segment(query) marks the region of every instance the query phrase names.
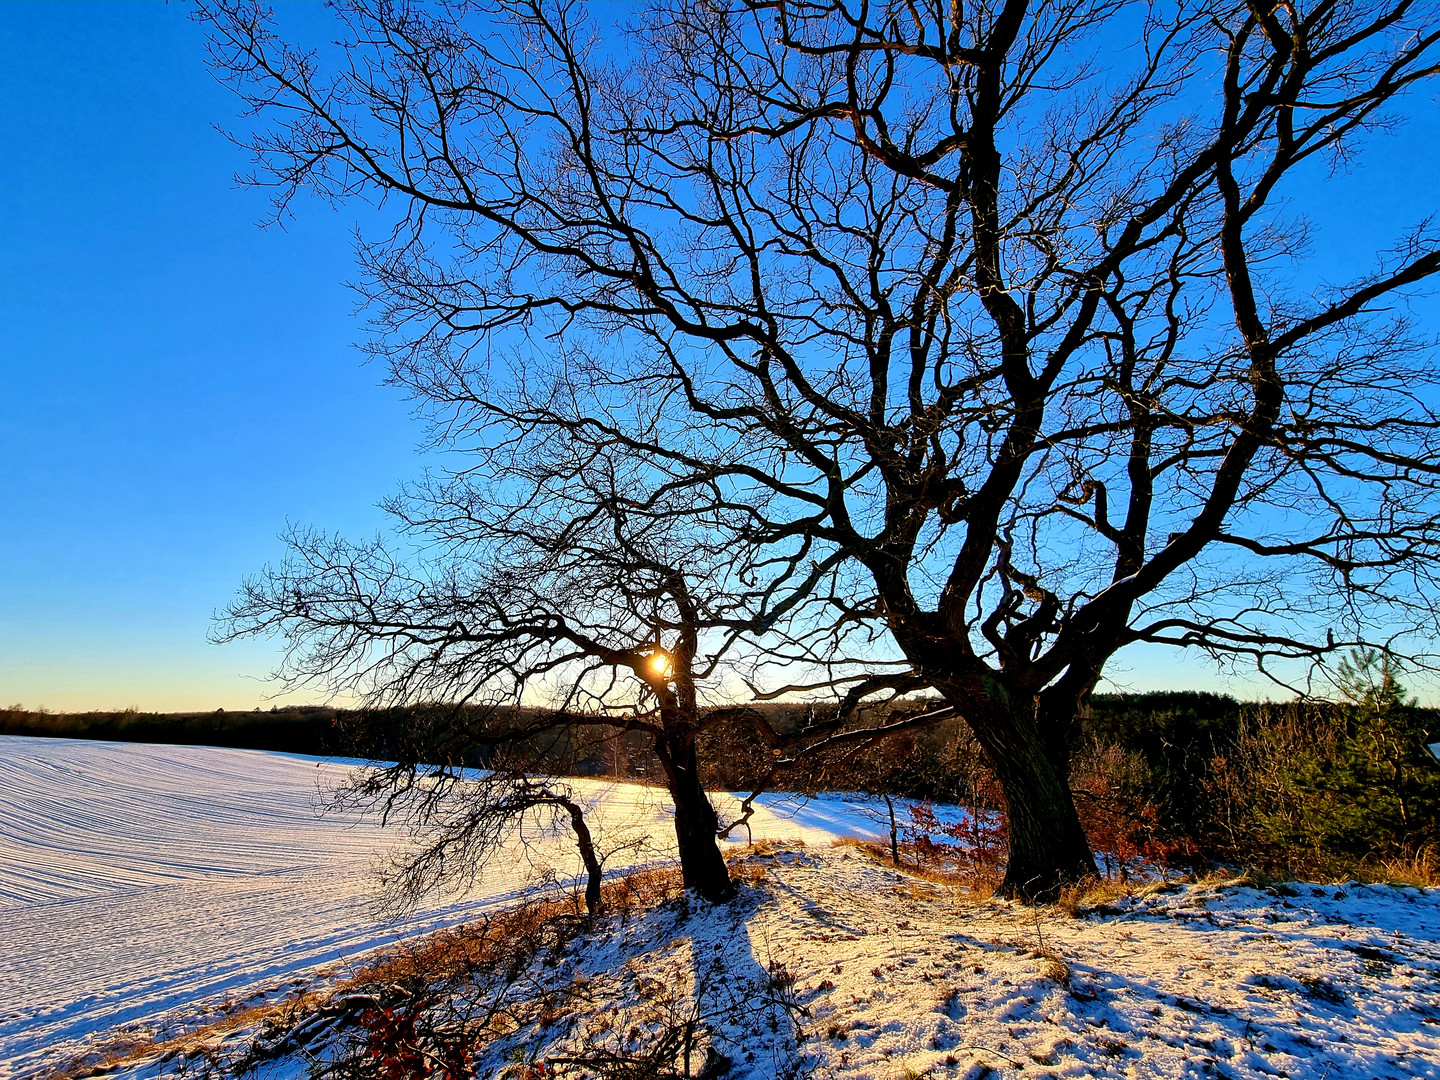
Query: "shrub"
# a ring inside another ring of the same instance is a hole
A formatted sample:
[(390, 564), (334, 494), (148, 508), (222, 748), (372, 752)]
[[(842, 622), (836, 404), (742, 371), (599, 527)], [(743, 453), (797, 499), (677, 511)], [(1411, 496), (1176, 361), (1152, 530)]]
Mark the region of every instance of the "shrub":
[(1206, 784), (1211, 844), (1222, 857), (1303, 874), (1348, 874), (1368, 865), (1412, 861), (1440, 842), (1440, 769), (1426, 750), (1428, 714), (1406, 698), (1394, 667), (1371, 652), (1357, 652), (1341, 667), (1339, 683), (1346, 700), (1336, 705), (1317, 704), (1262, 707), (1244, 718), (1231, 745), (1212, 759)]

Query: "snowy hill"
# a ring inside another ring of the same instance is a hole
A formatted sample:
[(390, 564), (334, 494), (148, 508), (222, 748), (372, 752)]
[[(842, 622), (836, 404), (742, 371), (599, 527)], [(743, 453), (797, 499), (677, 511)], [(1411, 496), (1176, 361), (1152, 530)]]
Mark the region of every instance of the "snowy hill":
[[(864, 813), (838, 799), (802, 809), (775, 805), (758, 820), (757, 835), (797, 838), (740, 854), (741, 901), (716, 909), (674, 899), (573, 934), (516, 983), (528, 993), (473, 1050), (478, 1075), (527, 1078), (579, 1070), (564, 1063), (642, 1043), (676, 1016), (695, 1020), (694, 1074), (726, 1060), (731, 1080), (801, 1076), (858, 1078), (1091, 1076), (1311, 1079), (1440, 1077), (1440, 892), (1363, 884), (1257, 887), (1223, 882), (1148, 887), (1090, 912), (1025, 909), (895, 871), (852, 846), (832, 846), (835, 833), (865, 827)], [(0, 895), (0, 1075), (39, 1075), (121, 1022), (144, 1034), (220, 995), (282, 994), (285, 986), (342, 958), (351, 961), (311, 985), (344, 987), (360, 961), (403, 929), (370, 917), (368, 860), (392, 841), (374, 826), (315, 817), (311, 802), (342, 767), (252, 752), (11, 740), (0, 743)], [(419, 912), (410, 933), (495, 911), (525, 893), (531, 864), (506, 860), (476, 894)], [(665, 831), (665, 807), (651, 789), (597, 784), (586, 792), (606, 829)], [(311, 1059), (295, 1052), (261, 1070), (271, 1080), (308, 1075)], [(178, 1076), (183, 1062), (174, 1057), (121, 1070), (130, 1077)], [(555, 866), (567, 872), (574, 855), (556, 839)], [(229, 1032), (232, 1047), (256, 1032)]]
[[(508, 982), (479, 967), (475, 987), (446, 998), (428, 987), (413, 997), (421, 1023), (480, 1015), (500, 1003), (505, 1023), (475, 1026), (485, 1034), (466, 1047), (467, 1075), (508, 1080), (566, 1077), (685, 1075), (672, 1039), (673, 1071), (601, 1071), (593, 1063), (653, 1055), (668, 1030), (691, 1032), (691, 1072), (741, 1080), (1081, 1077), (1351, 1080), (1440, 1076), (1440, 896), (1411, 888), (1357, 885), (1260, 888), (1224, 883), (1181, 885), (1130, 896), (1100, 912), (1075, 914), (981, 901), (879, 864), (853, 847), (790, 847), (743, 856), (737, 868), (748, 884), (739, 902), (720, 909), (673, 899), (635, 917), (612, 917), (540, 954), (526, 975)], [(267, 1061), (255, 1075), (269, 1080), (301, 1080), (342, 1046), (367, 1048), (353, 1021), (342, 1027), (324, 1007), (289, 1022), (312, 1034), (302, 1050)], [(184, 1076), (185, 1060), (174, 1057), (125, 1071), (127, 1079)], [(341, 988), (347, 1002), (396, 987), (388, 971)]]
[[(260, 751), (0, 736), (0, 1078), (18, 1077), (85, 1046), (99, 1031), (123, 1024), (143, 1026), (204, 1001), (270, 991), (316, 968), (354, 960), (398, 935), (452, 923), (524, 896), (537, 875), (550, 868), (567, 877), (579, 869), (573, 843), (563, 836), (496, 859), (477, 889), (465, 896), (438, 899), (397, 926), (375, 916), (373, 863), (398, 843), (396, 834), (373, 821), (319, 814), (327, 795), (350, 771), (347, 765)], [(628, 834), (650, 838), (631, 862), (663, 857), (674, 830), (665, 793), (634, 784), (576, 782), (593, 811), (599, 841), (617, 843)], [(753, 834), (823, 840), (864, 823), (841, 803), (804, 808), (792, 819), (780, 799), (756, 816)]]

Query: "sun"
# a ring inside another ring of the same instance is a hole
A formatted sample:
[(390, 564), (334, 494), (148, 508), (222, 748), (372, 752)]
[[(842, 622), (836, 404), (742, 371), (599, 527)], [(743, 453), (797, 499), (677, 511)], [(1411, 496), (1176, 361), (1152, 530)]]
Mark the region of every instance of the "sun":
[(667, 678), (673, 673), (673, 663), (671, 658), (665, 651), (657, 649), (648, 659), (648, 665), (653, 675), (662, 678)]

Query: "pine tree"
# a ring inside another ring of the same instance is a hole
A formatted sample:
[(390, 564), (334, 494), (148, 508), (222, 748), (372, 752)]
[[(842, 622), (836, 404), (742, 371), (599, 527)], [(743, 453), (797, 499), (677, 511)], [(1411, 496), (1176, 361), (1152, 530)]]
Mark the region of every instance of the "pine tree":
[(1336, 683), (1345, 703), (1344, 732), (1333, 756), (1318, 756), (1297, 763), (1293, 773), (1296, 791), (1305, 805), (1306, 830), (1318, 847), (1339, 854), (1356, 856), (1409, 854), (1440, 839), (1440, 769), (1426, 750), (1427, 733), (1415, 700), (1407, 697), (1396, 662), (1374, 650), (1355, 649), (1339, 666)]

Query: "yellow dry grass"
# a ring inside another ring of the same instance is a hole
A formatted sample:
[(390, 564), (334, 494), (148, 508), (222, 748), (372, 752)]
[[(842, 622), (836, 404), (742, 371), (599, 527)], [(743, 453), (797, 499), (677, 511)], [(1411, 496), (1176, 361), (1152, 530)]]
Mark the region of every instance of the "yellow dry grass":
[(1362, 868), (1362, 875), (1367, 871), (1373, 873), (1371, 880), (1378, 882), (1427, 888), (1440, 887), (1440, 855), (1435, 847), (1428, 847), (1409, 857), (1379, 860), (1374, 866)]
[(1119, 901), (1138, 892), (1135, 882), (1126, 882), (1114, 879), (1096, 877), (1063, 888), (1056, 906), (1071, 917), (1083, 917), (1096, 910), (1113, 906)]
[(1001, 876), (997, 868), (985, 866), (955, 869), (917, 864), (913, 859), (907, 860), (903, 851), (901, 861), (897, 866), (893, 861), (889, 848), (882, 843), (851, 837), (844, 837), (834, 841), (832, 846), (853, 848), (876, 862), (910, 878), (964, 891), (956, 896), (974, 902), (988, 901), (999, 887)]
[(281, 1000), (237, 1007), (220, 1018), (197, 1028), (166, 1038), (121, 1033), (98, 1045), (81, 1060), (62, 1063), (43, 1076), (43, 1080), (81, 1080), (107, 1074), (120, 1067), (145, 1061), (162, 1061), (178, 1056), (199, 1054), (212, 1047), (227, 1034), (236, 1029), (258, 1027), (319, 1005), (327, 998), (304, 989)]

